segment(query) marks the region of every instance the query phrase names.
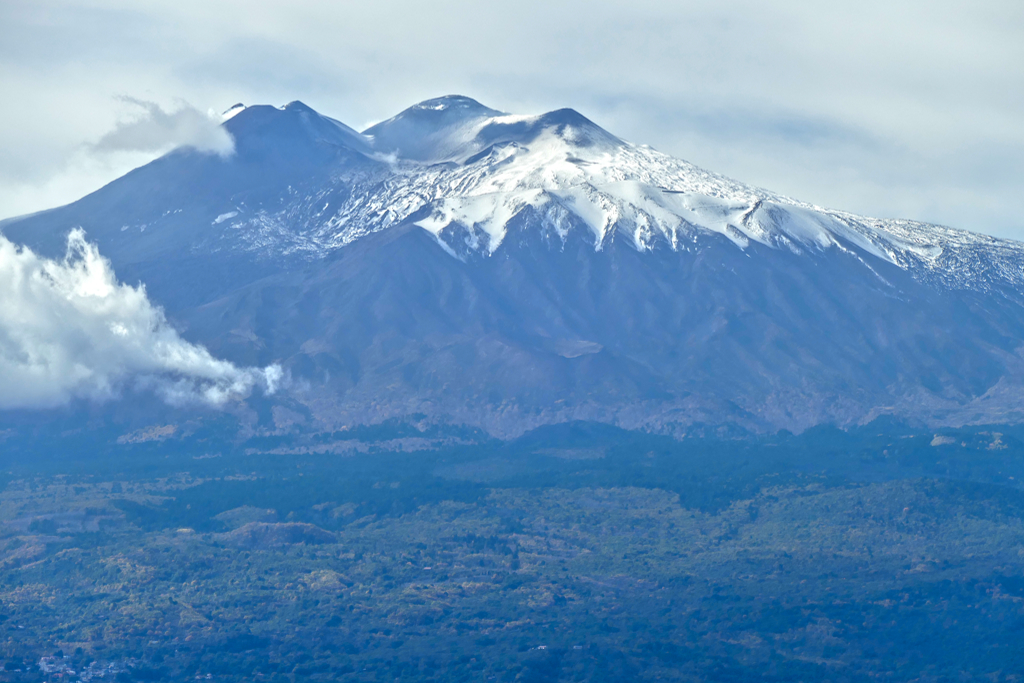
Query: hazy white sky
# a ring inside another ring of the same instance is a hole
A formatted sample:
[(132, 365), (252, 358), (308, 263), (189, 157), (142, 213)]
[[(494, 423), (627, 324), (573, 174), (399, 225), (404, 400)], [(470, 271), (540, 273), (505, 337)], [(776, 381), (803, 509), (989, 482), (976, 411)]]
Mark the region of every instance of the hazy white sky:
[(70, 202), (159, 153), (152, 144), (133, 147), (130, 127), (116, 128), (141, 110), (132, 99), (160, 103), (168, 113), (168, 130), (197, 130), (198, 113), (223, 110), (236, 102), (282, 104), (296, 99), (360, 129), (422, 99), (459, 92), (506, 112), (535, 113), (565, 106), (575, 108), (621, 137), (647, 144), (716, 171), (811, 202), (872, 215), (914, 218), (1024, 239), (1024, 223), (1018, 205), (1024, 189), (1024, 4), (1018, 0), (860, 0), (856, 2), (713, 0), (675, 2), (518, 0), (511, 2), (376, 0), (372, 2), (188, 0), (1, 0), (0, 5), (0, 75), (4, 105), (0, 113), (0, 218)]

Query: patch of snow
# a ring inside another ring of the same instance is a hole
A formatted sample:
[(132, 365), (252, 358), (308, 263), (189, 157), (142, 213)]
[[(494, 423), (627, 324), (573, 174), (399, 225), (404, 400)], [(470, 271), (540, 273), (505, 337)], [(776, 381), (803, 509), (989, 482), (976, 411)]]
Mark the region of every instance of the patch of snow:
[[(489, 257), (506, 241), (515, 217), (530, 209), (563, 243), (571, 231), (583, 228), (596, 251), (620, 237), (642, 253), (662, 244), (673, 250), (686, 250), (710, 235), (721, 235), (743, 250), (757, 244), (810, 257), (833, 252), (855, 256), (880, 279), (878, 264), (891, 264), (946, 287), (983, 289), (1001, 283), (1024, 286), (1024, 244), (911, 221), (867, 218), (815, 206), (725, 178), (645, 146), (633, 145), (573, 124), (540, 128), (542, 117), (499, 114), (472, 118), (429, 134), (430, 159), (411, 161), (389, 150), (373, 149), (370, 157), (385, 162), (372, 172), (333, 177), (322, 189), (299, 195), (289, 188), (292, 197), (275, 209), (233, 225), (247, 249), (269, 253), (290, 253), (318, 259), (371, 233), (412, 222), (434, 236), (451, 255), (462, 259), (466, 252), (448, 241), (462, 238), (468, 251)], [(495, 138), (481, 139), (480, 132), (496, 123), (509, 128), (508, 136)], [(238, 216), (237, 210), (217, 217), (215, 224)], [(531, 130), (529, 140), (514, 138), (517, 130)], [(438, 111), (450, 105), (435, 101), (427, 106)], [(338, 201), (335, 188), (345, 187), (344, 200)], [(447, 230), (457, 225), (465, 230), (457, 233)], [(365, 137), (372, 149), (375, 140)]]
[(234, 105), (225, 111), (221, 115), (222, 121), (227, 121), (246, 109), (246, 105), (239, 103)]

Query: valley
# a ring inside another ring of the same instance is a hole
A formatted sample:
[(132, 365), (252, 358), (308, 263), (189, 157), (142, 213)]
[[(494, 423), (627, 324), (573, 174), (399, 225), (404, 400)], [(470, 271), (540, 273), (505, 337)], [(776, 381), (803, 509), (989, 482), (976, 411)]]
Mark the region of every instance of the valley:
[(190, 440), (111, 446), (98, 472), (69, 448), (61, 463), (36, 463), (10, 453), (0, 502), (0, 591), (3, 681), (40, 681), (39, 661), (54, 669), (105, 670), (118, 680), (200, 679), (289, 681), (474, 680), (520, 681), (643, 680), (1012, 680), (1023, 656), (1017, 635), (1024, 620), (1024, 497), (1021, 434), (978, 430), (931, 433), (868, 427), (851, 434), (825, 429), (797, 437), (676, 440), (582, 423), (500, 442), (463, 433), (460, 445), (402, 452), (387, 449), (410, 430), (396, 425), (360, 437), (368, 452), (267, 455), (269, 443), (217, 444), (218, 457), (200, 457)]

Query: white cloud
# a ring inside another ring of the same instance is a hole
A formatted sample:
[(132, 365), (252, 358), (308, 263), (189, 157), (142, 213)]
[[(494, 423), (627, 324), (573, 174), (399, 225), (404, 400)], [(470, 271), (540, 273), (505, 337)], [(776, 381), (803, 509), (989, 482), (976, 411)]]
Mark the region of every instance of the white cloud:
[(102, 401), (117, 397), (126, 389), (151, 389), (172, 405), (199, 403), (218, 406), (247, 397), (257, 386), (269, 395), (277, 389), (284, 375), (276, 364), (262, 369), (237, 367), (232, 363), (214, 358), (205, 348), (185, 341), (168, 323), (161, 309), (150, 303), (143, 285), (132, 287), (118, 282), (110, 265), (79, 229), (69, 234), (67, 254), (63, 260), (46, 259), (0, 235), (0, 369), (0, 409), (56, 407), (77, 399)]
[(178, 108), (172, 111), (165, 110), (157, 103), (124, 96), (122, 100), (138, 108), (138, 114), (134, 119), (120, 123), (111, 131), (103, 136), (92, 148), (97, 151), (108, 152), (158, 152), (180, 147), (190, 147), (199, 151), (228, 156), (234, 152), (234, 142), (229, 133), (220, 125), (224, 119), (214, 113), (204, 113), (186, 103), (180, 104)]

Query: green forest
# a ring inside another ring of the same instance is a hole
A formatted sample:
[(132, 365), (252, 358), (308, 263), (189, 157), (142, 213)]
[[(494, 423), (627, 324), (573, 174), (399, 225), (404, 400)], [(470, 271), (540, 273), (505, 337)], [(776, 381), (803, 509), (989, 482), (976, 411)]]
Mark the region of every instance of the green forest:
[(1024, 435), (1002, 427), (925, 431), (891, 423), (767, 436), (724, 434), (679, 439), (583, 423), (548, 427), (504, 443), (474, 431), (393, 423), (304, 439), (220, 439), (215, 425), (163, 438), (122, 438), (99, 430), (89, 443), (74, 435), (8, 434), (0, 467), (0, 680), (233, 681), (805, 681), (1018, 680), (1024, 664)]

